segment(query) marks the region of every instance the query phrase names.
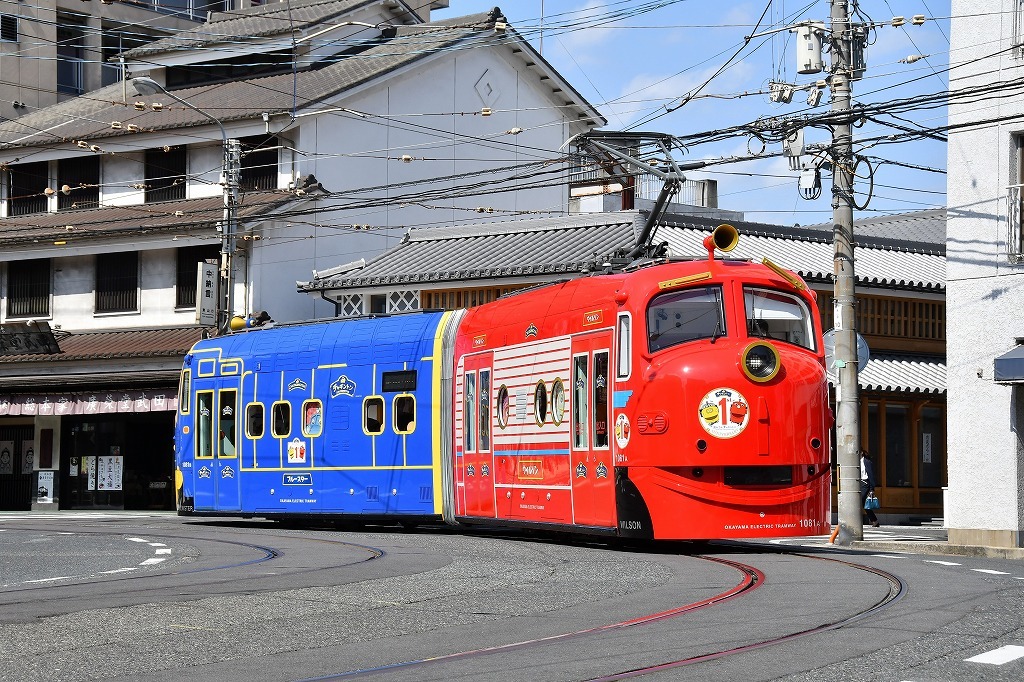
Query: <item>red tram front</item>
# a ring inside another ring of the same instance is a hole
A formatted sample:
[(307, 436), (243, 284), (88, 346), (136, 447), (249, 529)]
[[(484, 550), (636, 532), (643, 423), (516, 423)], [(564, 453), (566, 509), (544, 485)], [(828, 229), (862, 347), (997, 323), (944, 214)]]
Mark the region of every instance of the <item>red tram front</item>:
[(708, 259), (654, 264), (624, 272), (583, 278), (527, 291), (468, 311), (460, 324), (455, 346), (453, 457), (454, 516), (458, 522), (565, 526), (573, 531), (657, 539), (699, 539), (814, 535), (828, 532), (830, 508), (829, 436), (830, 420), (819, 320), (813, 294), (797, 276), (772, 264), (713, 258), (715, 247), (728, 251), (736, 244), (736, 230), (724, 225), (707, 239)]

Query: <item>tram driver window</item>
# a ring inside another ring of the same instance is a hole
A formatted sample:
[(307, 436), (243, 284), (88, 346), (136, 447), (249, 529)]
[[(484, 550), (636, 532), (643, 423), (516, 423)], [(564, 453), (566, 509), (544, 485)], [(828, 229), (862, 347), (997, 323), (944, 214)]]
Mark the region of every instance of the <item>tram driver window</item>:
[(713, 286), (668, 292), (655, 297), (651, 302), (647, 312), (647, 331), (649, 352), (654, 352), (675, 345), (698, 339), (707, 338), (714, 339), (725, 335), (726, 331), (721, 287)]
[(777, 291), (751, 287), (744, 287), (744, 295), (748, 336), (773, 339), (790, 343), (814, 350), (815, 346), (811, 313), (805, 302), (793, 295)]

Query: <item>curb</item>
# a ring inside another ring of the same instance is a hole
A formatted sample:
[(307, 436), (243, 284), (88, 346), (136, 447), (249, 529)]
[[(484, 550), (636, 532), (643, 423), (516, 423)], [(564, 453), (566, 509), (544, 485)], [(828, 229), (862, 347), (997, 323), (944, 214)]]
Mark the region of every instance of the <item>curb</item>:
[[(952, 545), (940, 542), (932, 543), (925, 542), (875, 541), (853, 541), (849, 547), (857, 549), (939, 555), (951, 555), (960, 556), (1024, 560), (1024, 548), (1010, 548), (966, 545)], [(843, 545), (832, 545), (839, 549)]]

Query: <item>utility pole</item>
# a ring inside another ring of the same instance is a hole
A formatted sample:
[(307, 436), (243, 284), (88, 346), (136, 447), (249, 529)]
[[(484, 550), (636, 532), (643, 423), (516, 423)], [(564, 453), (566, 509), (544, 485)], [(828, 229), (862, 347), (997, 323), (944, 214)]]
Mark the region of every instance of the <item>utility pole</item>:
[(831, 77), (833, 124), (832, 164), (833, 168), (834, 296), (835, 357), (839, 381), (836, 387), (836, 444), (838, 468), (838, 544), (847, 544), (864, 538), (860, 496), (860, 459), (858, 361), (855, 322), (855, 280), (853, 242), (853, 168), (851, 111), (853, 66), (852, 61), (853, 36), (849, 12), (849, 0), (831, 0), (831, 45), (834, 60)]
[(221, 234), (220, 288), (223, 305), (218, 327), (220, 333), (225, 335), (230, 329), (230, 325), (234, 312), (234, 295), (233, 256), (236, 246), (236, 226), (241, 156), (239, 139), (225, 137), (223, 141), (224, 149), (223, 171), (224, 169), (223, 185), (224, 207)]

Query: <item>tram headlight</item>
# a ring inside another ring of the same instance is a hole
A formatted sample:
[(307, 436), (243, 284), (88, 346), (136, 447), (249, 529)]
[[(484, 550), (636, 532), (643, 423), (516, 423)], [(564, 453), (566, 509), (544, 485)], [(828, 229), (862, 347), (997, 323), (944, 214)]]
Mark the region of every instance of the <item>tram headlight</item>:
[(756, 382), (762, 383), (770, 380), (775, 377), (781, 367), (781, 363), (778, 352), (773, 345), (765, 341), (757, 341), (747, 346), (742, 353), (741, 362), (742, 368), (747, 377)]

